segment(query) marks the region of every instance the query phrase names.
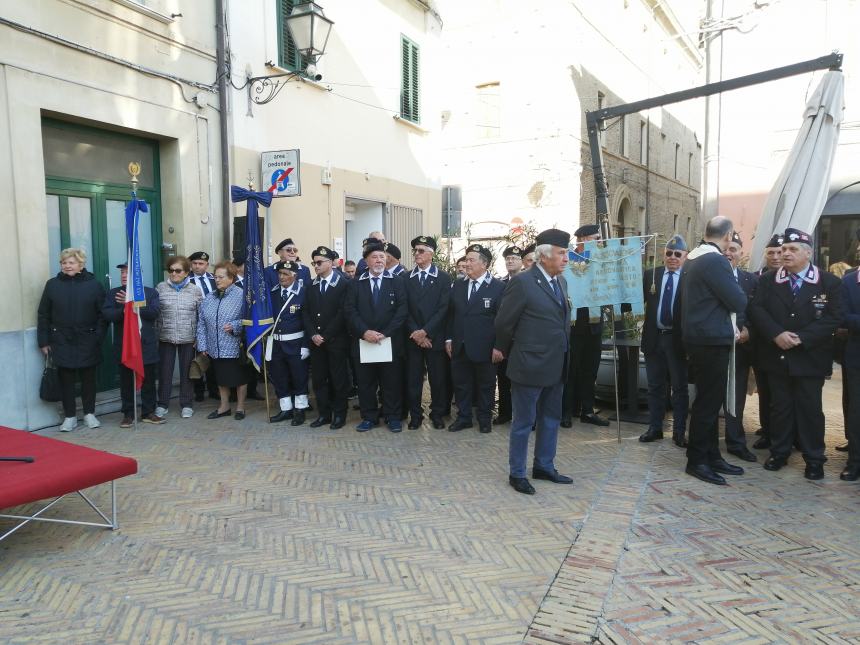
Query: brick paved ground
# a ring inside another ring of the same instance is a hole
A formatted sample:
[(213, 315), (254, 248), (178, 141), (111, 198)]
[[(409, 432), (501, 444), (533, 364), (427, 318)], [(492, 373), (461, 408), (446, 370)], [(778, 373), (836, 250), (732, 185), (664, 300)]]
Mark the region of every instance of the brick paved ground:
[[(0, 642), (117, 643), (434, 643), (699, 642), (856, 642), (860, 637), (860, 487), (837, 480), (845, 458), (832, 450), (841, 440), (838, 381), (827, 385), (829, 461), (823, 482), (805, 482), (799, 457), (780, 473), (768, 473), (756, 464), (727, 488), (712, 487), (682, 474), (683, 452), (670, 443), (638, 444), (639, 426), (624, 427), (622, 443), (615, 442), (615, 430), (578, 426), (562, 433), (557, 466), (576, 479), (573, 487), (536, 482), (537, 496), (520, 496), (506, 485), (507, 428), (483, 436), (472, 430), (454, 434), (429, 428), (393, 435), (381, 429), (366, 433), (269, 426), (262, 410), (253, 410), (245, 422), (206, 422), (207, 403), (191, 421), (172, 417), (166, 426), (143, 426), (136, 432), (118, 430), (118, 415), (105, 416), (102, 429), (41, 433), (139, 458), (141, 473), (119, 483), (121, 530), (114, 532), (57, 525), (26, 527), (0, 545)], [(755, 429), (755, 398), (750, 398), (747, 427)]]

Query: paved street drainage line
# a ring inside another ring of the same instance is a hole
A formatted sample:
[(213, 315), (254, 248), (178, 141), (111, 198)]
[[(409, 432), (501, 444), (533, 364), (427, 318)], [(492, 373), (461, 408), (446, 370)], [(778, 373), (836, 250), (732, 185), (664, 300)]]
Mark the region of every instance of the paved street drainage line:
[[(633, 526), (650, 479), (656, 450), (652, 452), (643, 468), (638, 486), (629, 479), (624, 487), (627, 492), (637, 486), (635, 503), (631, 507), (626, 526), (619, 526), (617, 518), (623, 507), (624, 490), (606, 494), (607, 500), (603, 499), (606, 486), (614, 482), (616, 472), (628, 447), (623, 446), (600, 486), (576, 536), (547, 590), (523, 638), (523, 643), (534, 645), (549, 643), (565, 644), (586, 639), (592, 642), (597, 641), (608, 598), (618, 576), (618, 566), (628, 546)], [(616, 542), (612, 553), (595, 553), (595, 547), (611, 545)], [(599, 608), (583, 607), (590, 604), (586, 600), (599, 598)], [(623, 531), (623, 540), (609, 540)], [(611, 572), (608, 583), (601, 572)], [(573, 553), (582, 542), (582, 553)], [(582, 539), (588, 529), (587, 540)], [(603, 587), (603, 593), (594, 593)]]

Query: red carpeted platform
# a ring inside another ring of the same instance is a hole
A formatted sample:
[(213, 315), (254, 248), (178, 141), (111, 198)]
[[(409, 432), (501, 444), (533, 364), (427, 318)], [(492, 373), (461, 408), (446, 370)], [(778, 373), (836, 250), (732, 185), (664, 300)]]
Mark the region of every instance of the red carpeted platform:
[[(87, 522), (42, 518), (38, 516), (59, 500), (55, 500), (31, 516), (0, 515), (4, 517), (26, 520), (10, 531), (0, 536), (0, 541), (28, 522), (33, 520), (66, 522), (76, 524), (117, 528), (115, 508), (114, 480), (137, 473), (137, 462), (133, 459), (10, 428), (0, 427), (0, 457), (34, 457), (33, 463), (0, 461), (0, 510), (50, 498), (61, 498), (67, 494), (77, 492), (109, 524), (95, 524)], [(107, 518), (81, 491), (87, 488), (109, 482), (112, 486), (112, 520)]]

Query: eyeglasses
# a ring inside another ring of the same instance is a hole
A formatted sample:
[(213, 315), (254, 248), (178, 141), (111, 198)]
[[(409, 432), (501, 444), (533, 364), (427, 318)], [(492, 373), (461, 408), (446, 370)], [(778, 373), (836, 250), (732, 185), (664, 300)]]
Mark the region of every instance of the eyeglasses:
[(298, 252), (298, 248), (296, 247), (284, 247), (281, 249), (289, 253), (296, 253)]
[(185, 270), (181, 268), (177, 269), (172, 268), (167, 270), (168, 273), (173, 274), (180, 274), (185, 272)]
[(315, 266), (321, 266), (326, 262), (331, 260), (317, 260), (312, 263)]
[(429, 253), (431, 249), (421, 248), (414, 248), (412, 251), (413, 254), (418, 254)]
[(668, 258), (672, 257), (679, 258), (679, 259), (683, 257), (683, 251), (678, 251), (666, 250), (664, 255)]

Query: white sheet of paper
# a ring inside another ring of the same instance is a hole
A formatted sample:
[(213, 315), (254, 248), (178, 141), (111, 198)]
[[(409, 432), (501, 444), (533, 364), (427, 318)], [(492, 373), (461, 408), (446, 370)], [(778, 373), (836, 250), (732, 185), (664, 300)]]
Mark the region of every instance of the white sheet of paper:
[(390, 362), (393, 360), (392, 351), (391, 338), (386, 336), (379, 344), (368, 342), (362, 339), (359, 340), (360, 358), (360, 363), (371, 363)]

